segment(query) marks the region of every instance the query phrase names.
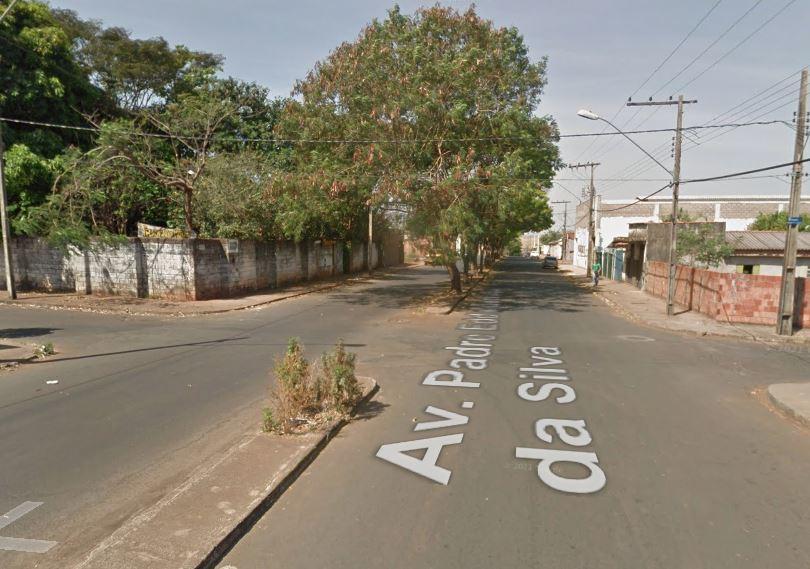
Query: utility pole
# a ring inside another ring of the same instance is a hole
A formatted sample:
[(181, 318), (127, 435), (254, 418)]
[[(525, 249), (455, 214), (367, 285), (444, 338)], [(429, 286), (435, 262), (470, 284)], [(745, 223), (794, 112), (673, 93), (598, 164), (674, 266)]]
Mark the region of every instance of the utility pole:
[(677, 123), (675, 136), (674, 163), (672, 174), (672, 208), (670, 240), (668, 286), (667, 299), (667, 316), (674, 316), (674, 300), (676, 280), (677, 254), (677, 225), (681, 158), (682, 138), (683, 108), (685, 104), (697, 103), (697, 100), (684, 100), (683, 95), (679, 95), (677, 101), (664, 101), (628, 102), (626, 106), (646, 106), (677, 105)]
[(602, 163), (589, 162), (569, 165), (569, 168), (573, 170), (580, 168), (590, 167), (589, 201), (588, 226), (589, 235), (588, 246), (588, 255), (586, 273), (589, 279), (592, 275), (592, 266), (594, 262), (595, 246), (595, 222), (594, 218), (595, 202), (594, 168)]
[(7, 200), (5, 188), (4, 167), (4, 145), (2, 137), (2, 122), (0, 122), (0, 224), (2, 227), (2, 234), (5, 270), (8, 298), (13, 299), (17, 298), (14, 280), (10, 231), (7, 207)]
[(776, 326), (776, 332), (780, 335), (792, 335), (794, 325), (793, 320), (795, 288), (798, 226), (801, 220), (800, 213), (801, 190), (803, 171), (803, 165), (797, 162), (803, 160), (806, 130), (807, 111), (808, 69), (803, 69), (801, 76), (800, 91), (796, 123), (796, 133), (794, 151), (794, 160), (792, 181), (788, 212), (788, 227), (786, 233), (786, 237), (781, 284)]
[(373, 269), (373, 209), (371, 199), (369, 199), (368, 216), (368, 238), (367, 257), (368, 275), (372, 277)]
[(562, 243), (562, 249), (561, 260), (565, 260), (566, 253), (567, 249), (567, 205), (571, 201), (564, 201), (554, 201), (550, 203), (555, 204), (564, 204), (563, 234)]

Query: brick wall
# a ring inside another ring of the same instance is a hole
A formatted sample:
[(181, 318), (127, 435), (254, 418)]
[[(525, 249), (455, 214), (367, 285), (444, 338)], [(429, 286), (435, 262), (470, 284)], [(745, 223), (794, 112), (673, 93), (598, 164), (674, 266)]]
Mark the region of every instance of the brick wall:
[[(781, 277), (773, 276), (726, 273), (678, 265), (676, 271), (675, 303), (687, 309), (698, 311), (718, 320), (727, 322), (768, 325), (776, 325)], [(649, 261), (645, 264), (645, 292), (666, 299), (668, 283), (668, 263)], [(807, 279), (796, 278), (796, 304), (794, 310), (794, 319), (798, 327), (810, 327), (810, 289), (807, 285)]]

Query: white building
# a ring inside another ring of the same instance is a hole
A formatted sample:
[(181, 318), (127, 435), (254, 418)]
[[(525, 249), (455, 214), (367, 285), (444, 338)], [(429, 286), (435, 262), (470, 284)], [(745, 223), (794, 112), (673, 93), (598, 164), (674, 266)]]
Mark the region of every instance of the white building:
[[(725, 222), (727, 231), (741, 231), (747, 229), (759, 213), (771, 213), (783, 211), (788, 207), (789, 195), (709, 196), (680, 196), (679, 210), (683, 212), (693, 221), (710, 221)], [(595, 225), (596, 247), (607, 248), (615, 238), (629, 235), (629, 223), (669, 221), (671, 215), (671, 196), (655, 196), (640, 202), (634, 199), (604, 200), (598, 195), (594, 215)], [(574, 264), (583, 268), (587, 267), (588, 230), (588, 203), (584, 202), (578, 205), (575, 229)], [(810, 214), (810, 201), (803, 201), (800, 208), (802, 214)]]

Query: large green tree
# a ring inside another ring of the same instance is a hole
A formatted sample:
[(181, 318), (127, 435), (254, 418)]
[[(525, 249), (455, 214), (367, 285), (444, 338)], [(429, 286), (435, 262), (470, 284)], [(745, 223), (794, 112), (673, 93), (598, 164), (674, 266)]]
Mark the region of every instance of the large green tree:
[(372, 21), (354, 42), (342, 44), (295, 86), (293, 101), (287, 107), (278, 130), (283, 138), (303, 138), (294, 155), (296, 183), (285, 184), (308, 199), (297, 204), (301, 218), (316, 219), (326, 203), (354, 204), (342, 226), (362, 229), (365, 204), (401, 203), (411, 212), (411, 229), (428, 238), (434, 252), (450, 270), (452, 287), (459, 289), (456, 243), (460, 236), (471, 249), (503, 247), (519, 231), (548, 228), (552, 220), (542, 185), (547, 187), (559, 162), (556, 124), (549, 118), (535, 115), (545, 83), (545, 60), (531, 61), (521, 35), (513, 28), (496, 28), (491, 22), (481, 19), (472, 8), (462, 13), (438, 5), (406, 16), (396, 6), (383, 21)]

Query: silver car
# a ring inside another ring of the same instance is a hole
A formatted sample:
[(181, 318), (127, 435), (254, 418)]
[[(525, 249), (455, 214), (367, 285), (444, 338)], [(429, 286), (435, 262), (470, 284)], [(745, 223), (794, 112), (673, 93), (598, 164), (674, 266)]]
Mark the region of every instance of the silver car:
[(543, 261), (542, 268), (554, 268), (554, 269), (558, 268), (558, 261), (556, 257), (552, 256), (546, 256)]

